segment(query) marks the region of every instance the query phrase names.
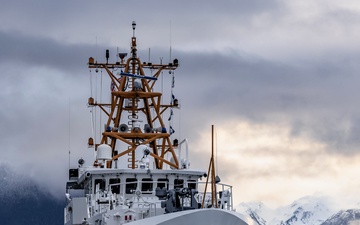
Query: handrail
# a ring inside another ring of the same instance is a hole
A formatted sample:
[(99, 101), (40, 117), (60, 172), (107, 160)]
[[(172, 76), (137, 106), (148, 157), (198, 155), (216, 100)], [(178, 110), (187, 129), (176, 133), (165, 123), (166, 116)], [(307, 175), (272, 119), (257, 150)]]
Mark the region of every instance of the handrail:
[[(185, 159), (187, 164), (188, 162), (188, 141), (186, 137), (185, 139), (181, 141), (178, 145), (179, 145), (179, 157), (181, 160), (181, 146), (184, 142), (185, 143), (186, 151), (186, 155)], [(179, 165), (179, 169), (181, 169), (180, 166), (180, 162)], [(186, 166), (187, 168), (187, 165)]]
[[(128, 201), (134, 209), (141, 210), (144, 212), (145, 202), (148, 207), (150, 213), (151, 210), (151, 216), (153, 216), (162, 201), (156, 197), (155, 192), (157, 184), (163, 184), (162, 187), (166, 187), (168, 191), (174, 188), (169, 181), (158, 181), (138, 180), (136, 181), (120, 182), (106, 185), (108, 186), (101, 193), (91, 194), (87, 195), (89, 211), (90, 214), (95, 213), (91, 211), (95, 209), (91, 207), (94, 204), (96, 210), (102, 211), (109, 207), (113, 207), (111, 202), (116, 199), (116, 205), (126, 205)], [(232, 186), (224, 183), (216, 183), (218, 200), (218, 207), (227, 210), (234, 211), (233, 207)], [(196, 195), (196, 198), (199, 203), (206, 199), (205, 207), (217, 207), (211, 203), (209, 193), (198, 191)], [(184, 188), (196, 188), (196, 190), (200, 190), (207, 182), (194, 180), (187, 182), (187, 186), (184, 182)], [(130, 185), (132, 184), (136, 184), (136, 188), (130, 193), (126, 193), (126, 185)], [(144, 191), (141, 190), (143, 183), (152, 184), (151, 189)], [(119, 193), (113, 193), (113, 187), (120, 186)], [(108, 204), (104, 201), (109, 200)]]

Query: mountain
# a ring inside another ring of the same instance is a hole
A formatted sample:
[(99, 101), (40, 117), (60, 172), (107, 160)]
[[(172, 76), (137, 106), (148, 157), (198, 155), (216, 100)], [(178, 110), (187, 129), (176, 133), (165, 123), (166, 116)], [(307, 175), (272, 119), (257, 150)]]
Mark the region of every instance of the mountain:
[(267, 207), (262, 203), (256, 202), (244, 203), (240, 204), (236, 211), (249, 215), (257, 224), (262, 225), (319, 225), (323, 223), (328, 218), (336, 212), (336, 210), (330, 208), (331, 202), (327, 197), (321, 196), (309, 196), (298, 199), (292, 203), (292, 204), (275, 209), (271, 209)]
[(360, 209), (349, 209), (347, 210), (342, 210), (336, 214), (327, 219), (326, 221), (321, 224), (322, 225), (360, 225)]
[(270, 209), (261, 202), (250, 202), (248, 203), (241, 203), (237, 209), (237, 211), (244, 214), (249, 216), (259, 225), (268, 225), (271, 223), (269, 223), (272, 219), (275, 212), (275, 210)]
[(1, 224), (12, 225), (43, 225), (47, 224), (58, 225), (63, 224), (63, 209), (65, 204), (65, 200), (60, 200), (51, 195), (46, 189), (29, 178), (23, 175), (18, 174), (4, 165), (0, 165), (0, 218)]

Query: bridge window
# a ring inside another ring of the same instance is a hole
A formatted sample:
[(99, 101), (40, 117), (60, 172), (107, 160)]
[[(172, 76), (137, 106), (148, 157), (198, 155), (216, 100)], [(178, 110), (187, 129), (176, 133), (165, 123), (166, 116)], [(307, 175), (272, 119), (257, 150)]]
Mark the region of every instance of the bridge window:
[(95, 179), (94, 185), (95, 189), (94, 187), (94, 193), (96, 193), (96, 188), (98, 184), (99, 186), (99, 190), (103, 190), (105, 189), (106, 181), (105, 179)]
[(150, 178), (145, 178), (143, 179), (142, 180), (142, 184), (141, 191), (145, 193), (143, 194), (151, 194), (151, 193), (153, 189), (153, 180)]
[(174, 182), (174, 187), (177, 188), (183, 188), (184, 186), (184, 180), (182, 179), (175, 179)]
[(113, 178), (109, 180), (109, 185), (110, 183), (112, 193), (116, 194), (120, 194), (120, 179), (118, 178)]
[(189, 180), (187, 181), (188, 185), (188, 188), (191, 189), (195, 189), (196, 190), (197, 189), (197, 185), (196, 180)]
[(166, 187), (164, 188), (168, 189), (169, 180), (165, 178), (159, 178), (157, 181), (157, 187), (161, 188)]
[(126, 181), (126, 194), (132, 194), (137, 188), (137, 179), (135, 178), (127, 178)]

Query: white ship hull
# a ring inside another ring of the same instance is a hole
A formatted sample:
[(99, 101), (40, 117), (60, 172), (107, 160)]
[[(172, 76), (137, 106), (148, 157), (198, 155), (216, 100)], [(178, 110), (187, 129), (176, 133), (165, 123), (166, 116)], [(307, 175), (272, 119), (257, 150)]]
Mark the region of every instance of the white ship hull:
[(207, 209), (202, 209), (185, 211), (169, 214), (167, 214), (129, 223), (129, 225), (139, 225), (143, 224), (152, 225), (192, 225), (190, 224), (202, 225), (251, 225), (252, 223), (251, 219), (245, 217), (238, 213), (231, 211), (214, 208)]

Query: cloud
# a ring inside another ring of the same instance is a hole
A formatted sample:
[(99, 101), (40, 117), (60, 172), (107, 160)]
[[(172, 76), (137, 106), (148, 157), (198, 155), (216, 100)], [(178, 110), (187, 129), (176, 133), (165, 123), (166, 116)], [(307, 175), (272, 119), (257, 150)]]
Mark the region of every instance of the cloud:
[[(174, 118), (183, 122), (176, 122), (176, 135), (181, 139), (187, 137), (192, 148), (192, 166), (207, 168), (210, 145), (209, 141), (210, 125), (214, 124), (219, 130), (219, 138), (223, 139), (218, 147), (227, 149), (219, 162), (222, 172), (232, 174), (223, 179), (237, 182), (248, 189), (249, 197), (253, 188), (269, 183), (268, 193), (259, 193), (259, 198), (276, 199), (271, 193), (285, 192), (299, 186), (294, 192), (300, 195), (315, 189), (322, 189), (335, 175), (336, 182), (345, 184), (355, 177), (353, 172), (359, 152), (359, 106), (357, 98), (360, 94), (358, 86), (359, 56), (358, 6), (356, 1), (341, 3), (329, 1), (325, 5), (312, 1), (260, 1), (212, 1), (158, 2), (136, 1), (125, 3), (110, 1), (105, 9), (102, 2), (64, 2), (57, 5), (46, 1), (30, 2), (6, 2), (0, 10), (0, 26), (0, 68), (2, 79), (0, 83), (0, 114), (2, 150), (2, 161), (14, 162), (12, 166), (20, 166), (38, 177), (49, 177), (54, 186), (63, 187), (70, 148), (71, 152), (70, 164), (76, 166), (77, 159), (83, 155), (88, 158), (93, 155), (87, 150), (86, 141), (91, 134), (90, 117), (86, 102), (91, 93), (89, 74), (86, 64), (89, 56), (104, 60), (104, 49), (110, 49), (112, 60), (118, 46), (121, 51), (129, 52), (132, 19), (137, 21), (136, 33), (139, 52), (143, 61), (148, 61), (150, 56), (152, 62), (168, 61), (170, 44), (172, 48), (172, 58), (179, 58), (180, 66), (176, 73), (176, 86), (174, 93), (180, 101), (182, 110), (174, 112)], [(164, 88), (168, 90), (170, 85), (170, 77), (164, 74)], [(333, 193), (355, 188), (332, 187)], [(101, 74), (92, 72), (92, 83), (101, 78)], [(164, 102), (168, 102), (171, 95), (164, 95)], [(136, 16), (130, 9), (136, 7)], [(295, 198), (293, 194), (283, 199)]]
[[(279, 138), (278, 142), (286, 142), (289, 138), (300, 139), (322, 143), (324, 151), (340, 154), (356, 153), (357, 148), (352, 145), (357, 143), (356, 132), (357, 126), (354, 108), (348, 108), (352, 95), (356, 92), (353, 80), (345, 81), (337, 74), (342, 71), (352, 78), (356, 68), (329, 64), (325, 61), (321, 67), (317, 64), (308, 62), (304, 69), (291, 64), (286, 65), (241, 52), (219, 53), (183, 52), (175, 49), (174, 54), (179, 58), (181, 66), (177, 73), (175, 92), (182, 102), (183, 110), (181, 115), (185, 120), (181, 133), (189, 135), (195, 143), (199, 135), (198, 131), (190, 129), (194, 123), (202, 130), (212, 122), (216, 124), (227, 123), (232, 120), (250, 123), (255, 126), (271, 124), (276, 129), (282, 124), (287, 124), (285, 140)], [(36, 152), (44, 148), (53, 148), (52, 143), (56, 142), (60, 131), (62, 142), (68, 138), (68, 127), (63, 125), (68, 123), (69, 97), (78, 105), (75, 107), (86, 113), (85, 100), (87, 96), (88, 77), (85, 64), (79, 58), (87, 58), (86, 46), (62, 44), (50, 39), (39, 39), (11, 33), (3, 36), (13, 45), (21, 44), (25, 55), (32, 55), (32, 58), (19, 56), (20, 52), (13, 52), (7, 58), (7, 66), (18, 60), (32, 66), (27, 70), (16, 71), (5, 66), (7, 78), (3, 84), (3, 103), (9, 105), (9, 110), (1, 112), (7, 124), (3, 126), (9, 128), (3, 137), (10, 141), (18, 129), (14, 124), (21, 123), (26, 128), (22, 128), (24, 143), (20, 142), (19, 150), (32, 140), (42, 140), (42, 129), (57, 132), (57, 135), (45, 136), (45, 141), (30, 144), (26, 146), (32, 150), (24, 154), (32, 162), (37, 160)], [(278, 152), (272, 150), (273, 157), (281, 161), (290, 155), (284, 153), (288, 143), (283, 146), (260, 147), (246, 154), (254, 155), (263, 154), (274, 147)], [(289, 173), (304, 175), (311, 173), (299, 169), (304, 161), (317, 155), (313, 153), (307, 155), (296, 153), (290, 158), (304, 158), (296, 163), (291, 168), (287, 167)], [(270, 176), (275, 172), (263, 167), (258, 170), (248, 168), (249, 176)], [(66, 160), (67, 146), (63, 143), (61, 148), (53, 149), (62, 152), (62, 158)], [(29, 132), (34, 127), (41, 127), (38, 135)], [(183, 86), (192, 91), (190, 96), (182, 92)], [(81, 119), (82, 123), (75, 126), (81, 127), (89, 122), (85, 119)], [(18, 119), (22, 112), (26, 112), (26, 120)], [(6, 99), (6, 95), (18, 99), (19, 104), (14, 104), (13, 98)], [(282, 173), (284, 168), (279, 165), (273, 167)], [(230, 135), (234, 138), (245, 138), (240, 135)], [(160, 50), (159, 54), (165, 55), (167, 50)], [(17, 80), (12, 79), (11, 74), (17, 74)], [(320, 161), (312, 159), (310, 163), (314, 164)], [(278, 131), (267, 130), (270, 135)], [(344, 89), (336, 88), (339, 83)], [(86, 135), (79, 137), (86, 141)], [(72, 117), (82, 117), (77, 113)], [(268, 139), (277, 139), (273, 135)], [(48, 158), (53, 153), (47, 152)], [(86, 146), (75, 144), (81, 148)], [(253, 129), (250, 124), (247, 129)], [(339, 104), (345, 106), (339, 108)]]
[[(289, 124), (257, 123), (241, 120), (231, 121), (215, 126), (215, 145), (217, 172), (223, 182), (234, 185), (236, 199), (243, 201), (261, 200), (273, 206), (288, 204), (292, 202), (295, 196), (299, 198), (307, 193), (313, 194), (317, 192), (332, 196), (342, 200), (349, 204), (351, 203), (343, 198), (343, 193), (348, 193), (350, 183), (352, 187), (357, 184), (350, 182), (358, 177), (356, 165), (359, 155), (351, 157), (330, 154), (326, 151), (328, 147), (327, 143), (302, 137), (295, 137), (291, 135)], [(206, 164), (210, 158), (210, 145), (211, 141), (210, 132), (204, 131), (203, 136), (194, 144), (201, 147), (196, 149), (201, 155), (196, 154), (196, 158), (203, 158), (200, 162)], [(353, 203), (359, 200), (356, 196), (355, 192), (351, 192)], [(285, 194), (279, 197), (278, 193), (292, 193), (291, 197)]]
[[(185, 110), (197, 116), (186, 115), (187, 118), (191, 118), (190, 123), (200, 123), (205, 121), (195, 121), (194, 118), (202, 118), (202, 120), (223, 121), (227, 118), (244, 118), (257, 122), (262, 121), (267, 122), (280, 123), (285, 121), (291, 124), (292, 135), (302, 135), (322, 141), (329, 140), (329, 151), (336, 149), (335, 145), (351, 141), (356, 144), (356, 132), (349, 132), (349, 129), (357, 129), (357, 118), (358, 111), (355, 97), (359, 94), (354, 80), (358, 80), (355, 74), (358, 68), (348, 65), (344, 62), (334, 65), (324, 58), (322, 63), (304, 62), (302, 67), (289, 63), (285, 65), (275, 62), (238, 55), (227, 55), (215, 53), (211, 54), (180, 54), (180, 58), (184, 58), (185, 62), (180, 61), (182, 75), (178, 76), (177, 81), (180, 87), (185, 87), (193, 91), (191, 96), (184, 96), (185, 99), (181, 99)], [(339, 149), (339, 153), (350, 152), (356, 149)], [(225, 72), (222, 68), (226, 68)]]
[[(86, 65), (88, 58), (86, 55), (90, 55), (92, 46), (79, 44), (76, 45), (63, 43), (52, 39), (41, 37), (36, 37), (16, 31), (0, 31), (0, 45), (2, 50), (0, 54), (0, 59), (3, 64), (10, 63), (23, 65), (19, 68), (25, 69), (31, 67), (46, 67), (55, 69), (65, 71), (71, 76), (76, 76), (81, 70), (84, 65)], [(11, 76), (7, 72), (6, 76)]]

